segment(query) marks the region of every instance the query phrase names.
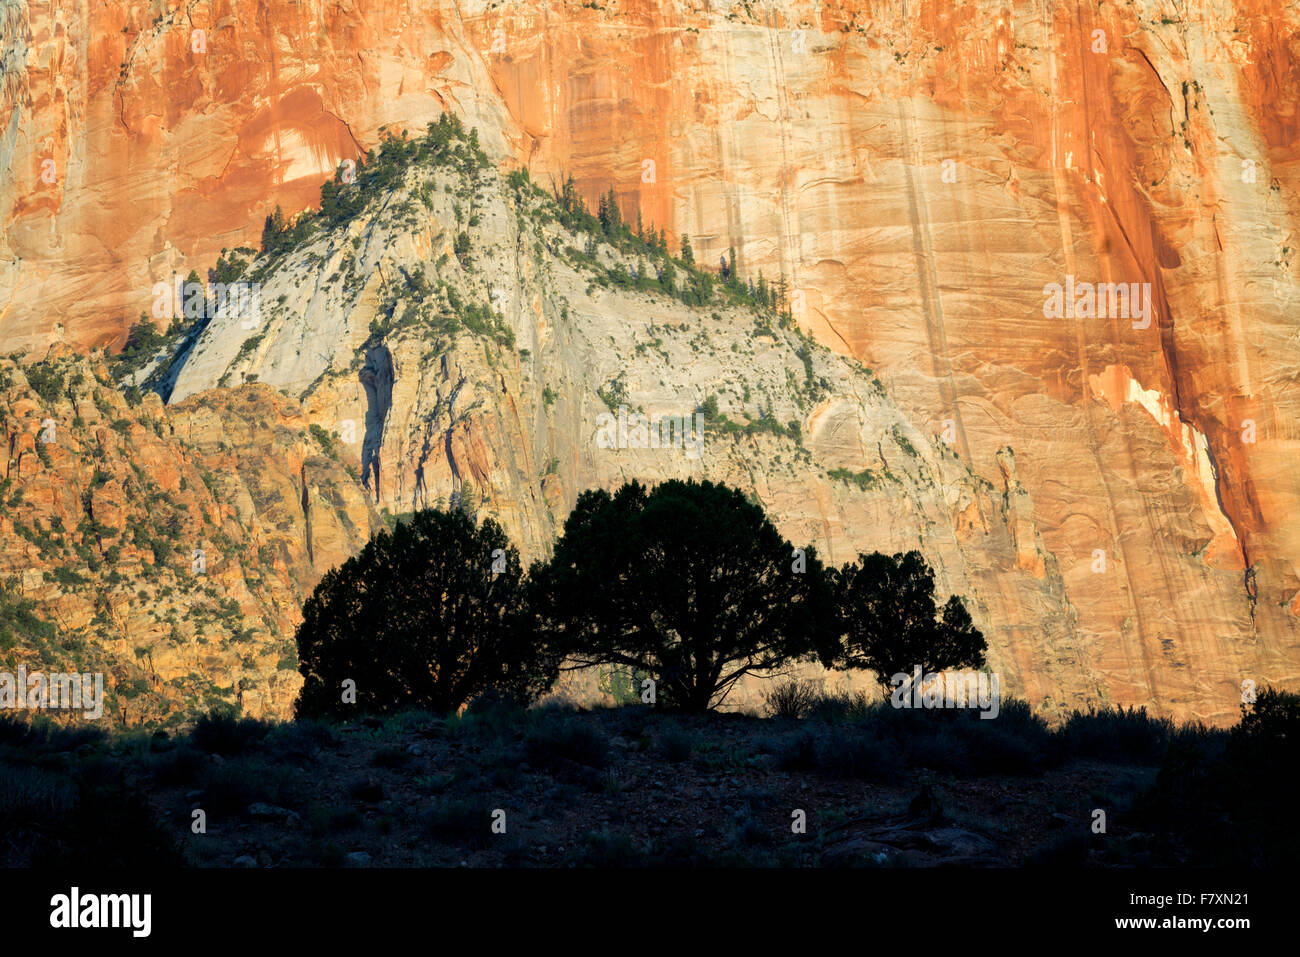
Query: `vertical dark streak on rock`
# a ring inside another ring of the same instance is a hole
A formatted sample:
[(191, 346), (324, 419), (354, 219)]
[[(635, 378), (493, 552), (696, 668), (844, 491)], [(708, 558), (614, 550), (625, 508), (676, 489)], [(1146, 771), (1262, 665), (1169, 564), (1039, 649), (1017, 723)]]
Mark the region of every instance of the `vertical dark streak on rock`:
[(301, 466), (300, 475), (302, 484), (301, 499), (301, 506), (304, 517), (304, 527), (305, 545), (309, 562), (314, 566), (315, 562), (314, 557), (308, 485), (306, 470), (306, 465)]
[(366, 392), (367, 408), (362, 454), (362, 484), (367, 491), (372, 491), (371, 478), (373, 473), (373, 497), (377, 503), (380, 495), (380, 452), (386, 420), (391, 407), (394, 369), (391, 352), (381, 344), (368, 349), (364, 365), (358, 376)]

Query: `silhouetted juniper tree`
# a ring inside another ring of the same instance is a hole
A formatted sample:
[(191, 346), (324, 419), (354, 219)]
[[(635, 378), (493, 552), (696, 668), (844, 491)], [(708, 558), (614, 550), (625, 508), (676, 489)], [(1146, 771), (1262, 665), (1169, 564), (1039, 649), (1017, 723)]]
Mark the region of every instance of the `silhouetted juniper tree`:
[[(480, 525), (460, 509), (449, 512), (424, 510), (373, 537), (359, 554), (326, 574), (304, 605), (304, 619), (297, 632), (300, 667), (305, 683), (296, 706), (299, 716), (387, 713), (414, 706), (447, 713), (489, 689), (527, 701), (548, 690), (559, 669), (540, 649), (529, 626), (518, 553), (498, 524), (489, 518)], [(343, 681), (355, 680), (356, 704), (343, 702)]]
[(549, 563), (532, 568), (532, 593), (554, 652), (569, 659), (569, 666), (621, 663), (655, 679), (657, 698), (686, 710), (703, 711), (720, 703), (744, 674), (772, 670), (820, 651), (828, 661), (835, 650), (833, 607), (826, 571), (810, 547), (797, 554), (757, 506), (738, 490), (714, 483), (672, 480), (649, 490), (634, 481), (611, 494), (599, 489), (581, 494)]
[(902, 673), (911, 677), (916, 666), (922, 667), (923, 675), (947, 669), (983, 666), (986, 643), (982, 634), (976, 629), (961, 599), (954, 594), (940, 611), (935, 605), (933, 572), (918, 550), (889, 556), (878, 553), (860, 554), (858, 560), (832, 572), (844, 645), (841, 663), (847, 667), (873, 670), (882, 685), (888, 686), (893, 675)]

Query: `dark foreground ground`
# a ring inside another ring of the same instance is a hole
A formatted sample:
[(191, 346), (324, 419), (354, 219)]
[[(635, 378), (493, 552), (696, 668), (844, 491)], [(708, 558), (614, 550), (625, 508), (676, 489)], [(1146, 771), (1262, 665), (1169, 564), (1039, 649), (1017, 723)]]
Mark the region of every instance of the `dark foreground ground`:
[(637, 705), (588, 712), (489, 705), (446, 719), (418, 711), (344, 724), (305, 722), (277, 725), (212, 715), (183, 738), (137, 733), (107, 737), (97, 731), (0, 720), (0, 861), (8, 866), (163, 865), (234, 867), (455, 866), (1025, 866), (1264, 865), (1292, 858), (1300, 844), (1291, 810), (1299, 733), (1278, 732), (1278, 719), (1244, 733), (1171, 726), (1135, 711), (1080, 715), (1054, 732), (1017, 702), (1005, 703), (998, 719), (981, 721), (971, 712), (912, 712), (825, 698), (806, 717), (684, 716)]

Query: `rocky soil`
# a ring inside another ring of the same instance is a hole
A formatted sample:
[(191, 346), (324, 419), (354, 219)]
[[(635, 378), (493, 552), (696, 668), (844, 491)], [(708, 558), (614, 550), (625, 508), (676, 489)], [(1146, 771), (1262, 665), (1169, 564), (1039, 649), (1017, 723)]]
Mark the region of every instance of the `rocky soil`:
[[(647, 864), (753, 866), (1016, 866), (1032, 863), (1108, 864), (1149, 862), (1150, 835), (1123, 821), (1136, 791), (1152, 782), (1155, 768), (1082, 758), (1036, 772), (975, 774), (875, 766), (831, 747), (814, 767), (799, 764), (799, 721), (738, 715), (664, 717), (634, 706), (572, 715), (555, 712), (520, 724), (487, 716), (440, 720), (416, 714), (342, 726), (333, 735), (310, 729), (224, 757), (161, 749), (138, 778), (162, 826), (179, 838), (189, 864), (225, 867), (344, 866), (634, 866)], [(1106, 835), (1091, 833), (1092, 812), (1101, 806), (1110, 817)], [(192, 834), (194, 810), (205, 809), (206, 834)]]

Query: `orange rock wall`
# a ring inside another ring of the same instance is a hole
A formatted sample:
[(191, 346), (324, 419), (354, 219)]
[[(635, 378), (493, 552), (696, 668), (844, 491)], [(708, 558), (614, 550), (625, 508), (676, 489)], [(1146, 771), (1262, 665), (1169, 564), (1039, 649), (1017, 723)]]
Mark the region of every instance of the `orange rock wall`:
[[(1001, 488), (1001, 450), (1009, 446), (1045, 549), (1060, 563), (1083, 636), (1118, 700), (1180, 708), (1199, 663), (1244, 655), (1256, 662), (1242, 680), (1300, 683), (1300, 529), (1295, 524), (1300, 352), (1296, 329), (1298, 13), (1256, 1), (1164, 3), (894, 2), (869, 3), (567, 2), (166, 3), (109, 3), (86, 7), (3, 0), (4, 85), (0, 85), (0, 204), (0, 349), (118, 344), (157, 280), (211, 264), (222, 247), (256, 243), (262, 219), (277, 202), (290, 212), (312, 202), (330, 169), (373, 145), (384, 123), (418, 128), (447, 107), (477, 126), (488, 149), (529, 166), (536, 180), (572, 174), (590, 197), (614, 185), (628, 213), (692, 238), (698, 260), (709, 263), (734, 246), (744, 273), (789, 276), (801, 322), (825, 342), (864, 360), (923, 431), (952, 433), (959, 453)], [(1149, 283), (1154, 314), (1144, 329), (1125, 318), (1046, 318), (1044, 285), (1078, 281)], [(1221, 679), (1219, 716), (1235, 710), (1236, 681)], [(1192, 521), (1187, 514), (1211, 496), (1223, 520)]]

